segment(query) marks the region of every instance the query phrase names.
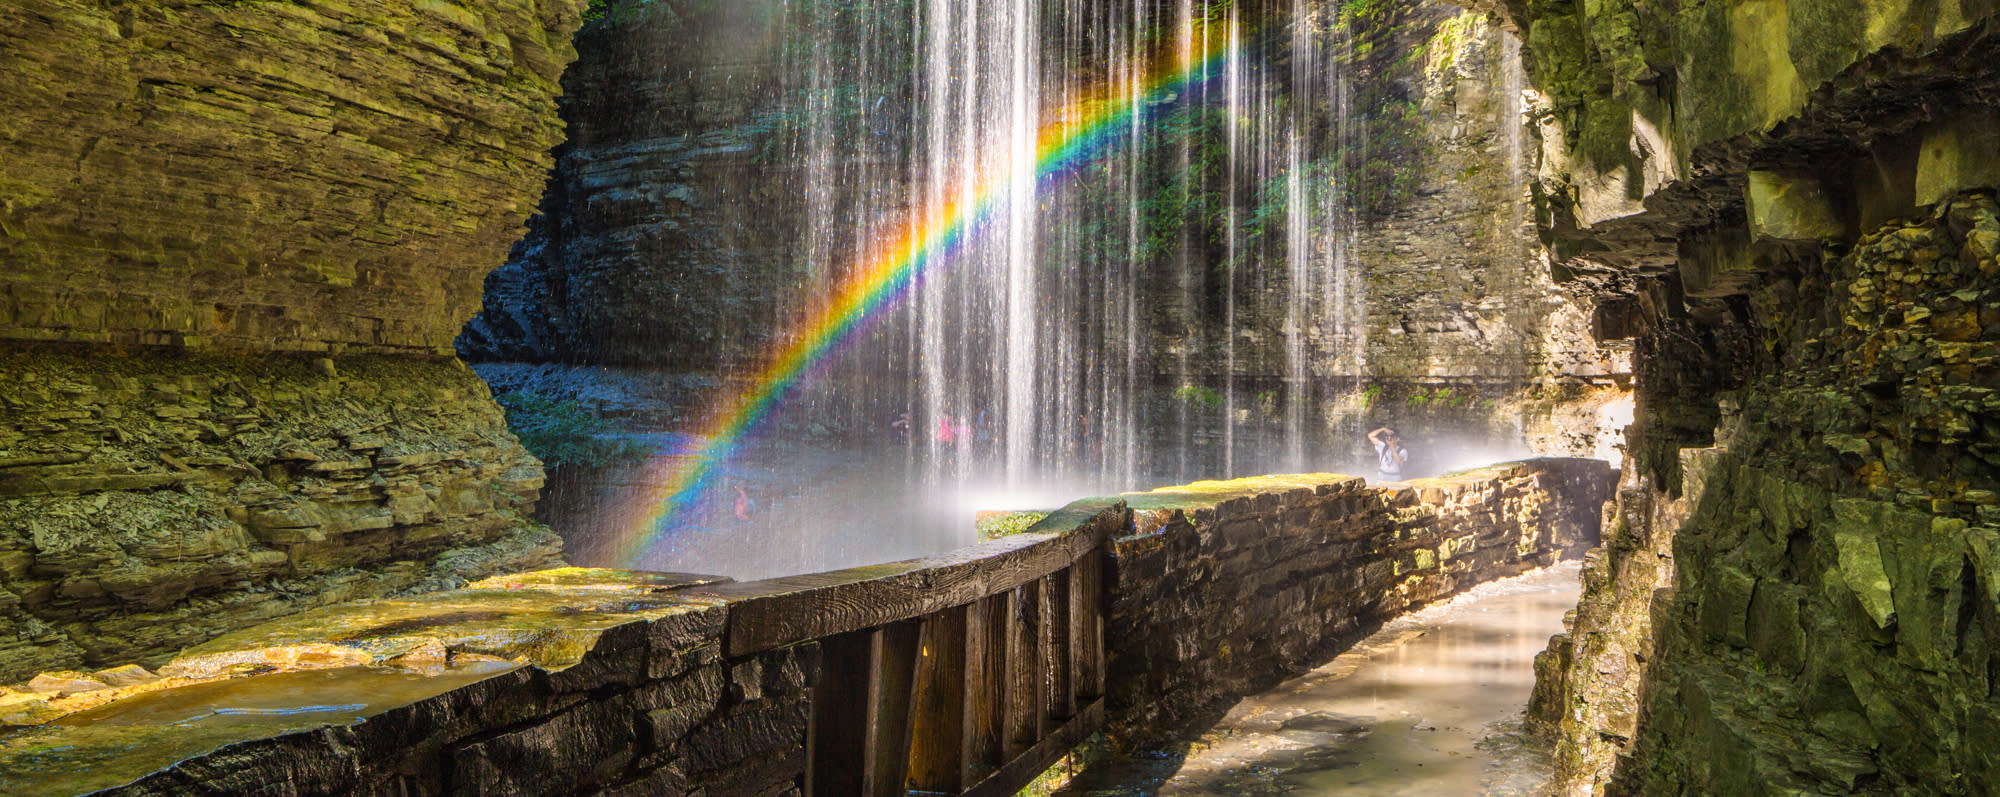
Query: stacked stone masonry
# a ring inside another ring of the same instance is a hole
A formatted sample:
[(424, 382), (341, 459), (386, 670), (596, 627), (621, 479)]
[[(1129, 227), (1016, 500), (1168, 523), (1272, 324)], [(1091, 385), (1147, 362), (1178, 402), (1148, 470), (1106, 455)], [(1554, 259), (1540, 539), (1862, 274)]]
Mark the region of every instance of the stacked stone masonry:
[(1357, 478), (1332, 482), (1307, 490), (1273, 491), (1203, 503), (1204, 483), (1129, 496), (1138, 533), (1116, 539), (1109, 629), (1111, 725), (1125, 745), (1156, 744), (1239, 696), (1258, 692), (1347, 648), (1387, 620), (1487, 581), (1578, 555), (1597, 542), (1601, 508), (1609, 498), (1615, 474), (1595, 460), (1535, 460), (1526, 466), (1505, 466), (1398, 487), (1370, 488)]
[[(817, 640), (734, 658), (724, 654), (733, 602), (701, 590), (717, 578), (571, 569), (491, 578), (454, 592), (344, 604), (305, 613), (204, 644), (131, 686), (44, 688), (39, 695), (0, 689), (0, 727), (18, 726), (0, 735), (0, 790), (55, 791), (45, 773), (66, 772), (65, 789), (103, 788), (117, 794), (169, 794), (191, 789), (247, 791), (281, 781), (297, 794), (596, 793), (787, 794), (802, 788), (811, 697), (820, 672)], [(1109, 649), (1113, 730), (1130, 741), (1311, 663), (1398, 612), (1592, 545), (1613, 472), (1597, 461), (1539, 460), (1443, 479), (1377, 489), (1339, 476), (1265, 477), (1078, 502), (1056, 525), (1122, 520), (1129, 533), (1112, 543)], [(367, 703), (325, 727), (236, 726), (228, 716), (171, 728), (127, 719), (184, 691), (219, 682), (235, 702), (254, 701), (283, 679), (316, 674), (322, 686), (292, 700)], [(385, 674), (423, 675), (415, 691), (388, 702), (368, 702), (358, 692)], [(1038, 525), (1027, 536), (1052, 539), (1077, 530)]]

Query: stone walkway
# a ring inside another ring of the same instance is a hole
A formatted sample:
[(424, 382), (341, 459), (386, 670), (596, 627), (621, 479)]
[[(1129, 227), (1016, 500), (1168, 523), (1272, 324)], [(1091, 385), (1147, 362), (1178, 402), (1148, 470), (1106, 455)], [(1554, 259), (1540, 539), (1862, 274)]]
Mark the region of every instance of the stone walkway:
[(1578, 563), (1569, 563), (1481, 586), (1454, 601), (1398, 619), (1327, 665), (1235, 705), (1218, 724), (1179, 751), (1162, 751), (1138, 760), (1105, 764), (1084, 773), (1063, 794), (1259, 795), (1276, 794), (1399, 795), (1534, 795), (1546, 789), (1551, 768), (1546, 754), (1523, 732), (1521, 717), (1533, 686), (1532, 659), (1561, 628), (1562, 615), (1575, 606), (1578, 592)]

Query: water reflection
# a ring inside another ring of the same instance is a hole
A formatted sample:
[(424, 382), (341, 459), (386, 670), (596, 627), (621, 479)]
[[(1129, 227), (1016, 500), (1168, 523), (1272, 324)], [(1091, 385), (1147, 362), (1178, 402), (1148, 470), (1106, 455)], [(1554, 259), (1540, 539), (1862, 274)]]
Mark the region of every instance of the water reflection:
[(1066, 794), (1250, 795), (1262, 794), (1419, 795), (1455, 794), (1528, 795), (1545, 793), (1551, 775), (1547, 753), (1521, 728), (1522, 713), (1534, 685), (1532, 661), (1578, 598), (1578, 564), (1571, 562), (1516, 578), (1484, 585), (1452, 602), (1398, 619), (1327, 665), (1239, 703), (1190, 745), (1188, 754), (1103, 765), (1085, 773)]

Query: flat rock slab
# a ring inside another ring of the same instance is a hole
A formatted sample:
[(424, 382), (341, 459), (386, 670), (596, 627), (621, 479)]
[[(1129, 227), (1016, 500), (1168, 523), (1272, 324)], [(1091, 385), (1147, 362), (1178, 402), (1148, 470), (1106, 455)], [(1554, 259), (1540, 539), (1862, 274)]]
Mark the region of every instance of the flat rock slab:
[(0, 736), (0, 793), (12, 795), (69, 795), (117, 787), (181, 761), (230, 745), (333, 725), (346, 725), (521, 668), (519, 663), (480, 661), (427, 672), (381, 667), (357, 667), (277, 673), (218, 681), (147, 693)]
[(1199, 481), (1182, 485), (1119, 495), (1134, 511), (1212, 509), (1233, 500), (1265, 500), (1290, 492), (1304, 490), (1316, 493), (1359, 492), (1365, 487), (1365, 481), (1358, 477), (1329, 473), (1271, 475), (1225, 480)]
[[(528, 667), (556, 673), (579, 664), (612, 629), (640, 624), (663, 627), (671, 638), (679, 620), (721, 610), (721, 600), (682, 594), (680, 590), (727, 581), (724, 577), (575, 568), (490, 578), (453, 591), (397, 600), (365, 600), (331, 606), (232, 634), (192, 649), (160, 670), (165, 679), (91, 700), (95, 689), (72, 701), (50, 700), (33, 712), (15, 711), (12, 728), (0, 724), (0, 794), (68, 794), (114, 787), (225, 746), (333, 726), (344, 726)], [(682, 636), (713, 636), (701, 622), (690, 622)]]

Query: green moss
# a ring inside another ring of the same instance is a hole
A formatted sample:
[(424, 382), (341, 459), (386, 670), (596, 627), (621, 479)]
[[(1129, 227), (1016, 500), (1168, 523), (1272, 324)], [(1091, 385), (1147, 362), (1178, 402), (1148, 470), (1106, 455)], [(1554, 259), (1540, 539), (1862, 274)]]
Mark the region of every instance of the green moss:
[(983, 514), (976, 521), (977, 539), (988, 540), (1023, 533), (1050, 515), (1048, 511), (1020, 511), (1001, 513)]
[(1224, 397), (1219, 391), (1205, 386), (1195, 385), (1189, 385), (1176, 389), (1173, 396), (1180, 401), (1198, 407), (1212, 409), (1221, 407), (1224, 403)]

